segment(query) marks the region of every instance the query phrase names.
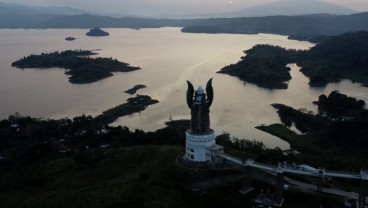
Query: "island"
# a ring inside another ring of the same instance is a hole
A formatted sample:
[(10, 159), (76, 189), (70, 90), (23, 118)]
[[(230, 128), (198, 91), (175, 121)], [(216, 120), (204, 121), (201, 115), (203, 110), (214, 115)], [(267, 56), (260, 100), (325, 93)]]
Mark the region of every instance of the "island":
[(98, 54), (93, 51), (83, 50), (65, 50), (67, 51), (48, 53), (43, 53), (39, 55), (32, 54), (32, 55), (22, 58), (12, 63), (12, 66), (23, 69), (26, 68), (40, 68), (42, 69), (55, 67), (64, 68), (66, 69), (65, 75), (71, 75), (69, 78), (69, 82), (76, 84), (82, 84), (95, 82), (108, 77), (113, 76), (112, 72), (128, 72), (138, 70), (141, 68), (139, 67), (131, 66), (127, 63), (121, 62), (116, 59), (111, 58), (93, 58), (89, 57), (89, 56)]
[(90, 31), (85, 34), (88, 36), (109, 36), (109, 33), (100, 29), (101, 28), (92, 28), (94, 29), (90, 29)]
[(134, 94), (140, 89), (146, 88), (146, 86), (142, 84), (137, 84), (139, 85), (136, 85), (132, 88), (125, 91), (125, 93), (132, 94)]
[(73, 41), (77, 38), (73, 37), (66, 37), (65, 40), (68, 41)]
[(229, 65), (221, 69), (218, 73), (222, 73), (231, 75), (239, 78), (244, 81), (255, 84), (261, 87), (273, 89), (285, 89), (289, 86), (285, 82), (291, 79), (290, 70), (286, 65), (293, 61), (293, 55), (298, 52), (291, 50), (287, 50), (283, 48), (277, 46), (263, 45), (257, 45), (250, 49), (251, 50), (244, 51), (245, 54), (238, 63)]

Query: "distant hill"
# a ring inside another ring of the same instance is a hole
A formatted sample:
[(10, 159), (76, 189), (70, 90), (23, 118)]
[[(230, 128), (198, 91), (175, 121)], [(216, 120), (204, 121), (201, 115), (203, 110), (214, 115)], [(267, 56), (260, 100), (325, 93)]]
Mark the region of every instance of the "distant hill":
[[(291, 38), (318, 42), (326, 38), (322, 36), (338, 35), (343, 33), (368, 30), (368, 12), (348, 15), (314, 14), (315, 15), (279, 16), (230, 18), (187, 19), (155, 19), (131, 17), (125, 17), (119, 18), (108, 16), (89, 14), (85, 14), (84, 11), (70, 8), (50, 7), (34, 7), (24, 6), (17, 4), (10, 4), (0, 3), (0, 28), (148, 28), (171, 27), (183, 27), (183, 32), (202, 33), (222, 33), (243, 34), (266, 33), (278, 34), (291, 36)], [(319, 5), (326, 4), (316, 0), (312, 0), (311, 5), (315, 5), (316, 8), (325, 8)], [(296, 2), (301, 0), (284, 0), (287, 2)], [(304, 8), (307, 11), (308, 6)], [(337, 9), (332, 11), (339, 11)]]
[(350, 14), (357, 13), (357, 11), (341, 6), (316, 0), (283, 0), (266, 4), (249, 8), (244, 10), (239, 11), (230, 13), (219, 14), (218, 17), (252, 17), (270, 16), (279, 15), (286, 15), (290, 16), (297, 15), (320, 14), (326, 14), (345, 15)]
[(60, 15), (74, 15), (90, 13), (85, 11), (77, 9), (66, 7), (47, 7), (27, 6), (19, 4), (11, 3), (4, 3), (0, 2), (0, 28), (31, 28), (36, 27), (42, 22), (44, 22), (53, 17)]
[(3, 15), (17, 15), (21, 16), (34, 15), (48, 14), (57, 15), (74, 15), (91, 13), (93, 12), (88, 12), (83, 10), (67, 7), (45, 7), (33, 6), (29, 6), (13, 3), (4, 3), (0, 2), (0, 14)]
[(182, 29), (183, 32), (204, 33), (222, 33), (243, 34), (268, 33), (286, 35), (299, 35), (322, 36), (336, 35), (354, 31), (364, 31), (368, 30), (368, 12), (362, 13), (348, 15), (315, 15), (293, 16), (280, 16), (258, 17), (230, 18), (225, 18), (209, 19), (206, 21), (196, 22), (192, 25)]

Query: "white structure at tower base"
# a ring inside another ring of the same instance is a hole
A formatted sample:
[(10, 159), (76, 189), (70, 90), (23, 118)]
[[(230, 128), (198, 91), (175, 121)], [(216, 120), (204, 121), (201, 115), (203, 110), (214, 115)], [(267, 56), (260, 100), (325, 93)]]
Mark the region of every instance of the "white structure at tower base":
[(216, 156), (215, 152), (219, 152), (219, 151), (223, 153), (223, 147), (219, 145), (216, 144), (214, 131), (212, 129), (209, 133), (201, 135), (196, 134), (196, 135), (189, 133), (189, 129), (186, 133), (186, 147), (185, 160), (193, 162), (206, 163), (214, 163), (216, 160), (215, 156)]

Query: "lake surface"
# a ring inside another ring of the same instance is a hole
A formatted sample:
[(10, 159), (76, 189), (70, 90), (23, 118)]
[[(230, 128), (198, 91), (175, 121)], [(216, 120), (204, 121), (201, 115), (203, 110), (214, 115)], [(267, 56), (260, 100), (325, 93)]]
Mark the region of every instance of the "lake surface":
[[(268, 34), (248, 35), (220, 34), (193, 34), (181, 33), (180, 28), (141, 29), (140, 30), (122, 29), (105, 29), (111, 35), (107, 37), (88, 37), (84, 34), (89, 30), (77, 29), (37, 30), (0, 30), (0, 118), (6, 118), (17, 111), (22, 115), (50, 118), (72, 117), (80, 114), (97, 115), (103, 111), (125, 102), (131, 96), (123, 92), (137, 84), (143, 84), (148, 87), (137, 92), (141, 94), (147, 94), (161, 102), (142, 112), (121, 118), (111, 125), (125, 125), (133, 130), (139, 128), (149, 132), (164, 127), (164, 122), (170, 119), (190, 119), (190, 111), (186, 105), (186, 80), (190, 80), (196, 88), (200, 85), (204, 86), (209, 78), (213, 77), (214, 101), (211, 110), (211, 127), (219, 134), (225, 131), (239, 138), (255, 139), (263, 142), (270, 147), (289, 148), (288, 143), (254, 128), (259, 125), (280, 122), (276, 112), (269, 104), (282, 103), (297, 108), (304, 108), (316, 112), (318, 108), (312, 103), (321, 94), (328, 94), (334, 90), (368, 101), (367, 88), (347, 81), (330, 84), (324, 88), (310, 88), (306, 77), (299, 72), (299, 68), (295, 64), (290, 64), (292, 79), (287, 90), (267, 90), (242, 81), (235, 77), (217, 73), (223, 66), (237, 62), (243, 54), (242, 51), (248, 49), (257, 44), (269, 44), (296, 49), (308, 49), (314, 45), (308, 42), (289, 40), (284, 36)], [(114, 76), (95, 83), (78, 85), (69, 83), (63, 69), (17, 69), (10, 66), (12, 62), (24, 56), (67, 49), (84, 49), (89, 50), (100, 49), (98, 56), (115, 58), (135, 66), (140, 66), (143, 70), (126, 73), (115, 73)], [(79, 39), (69, 42), (64, 40), (68, 35)]]

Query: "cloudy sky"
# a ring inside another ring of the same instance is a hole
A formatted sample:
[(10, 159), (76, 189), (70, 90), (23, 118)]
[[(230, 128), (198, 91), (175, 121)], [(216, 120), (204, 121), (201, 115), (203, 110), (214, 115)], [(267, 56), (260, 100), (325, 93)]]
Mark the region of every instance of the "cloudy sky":
[[(106, 13), (113, 13), (115, 12), (129, 14), (150, 14), (177, 13), (191, 13), (195, 14), (202, 13), (217, 13), (233, 11), (238, 11), (250, 7), (262, 4), (273, 2), (278, 0), (0, 0), (1, 2), (18, 3), (29, 5), (46, 6), (67, 6), (95, 12)], [(368, 0), (323, 0), (323, 1), (340, 5), (359, 11), (368, 11)]]

